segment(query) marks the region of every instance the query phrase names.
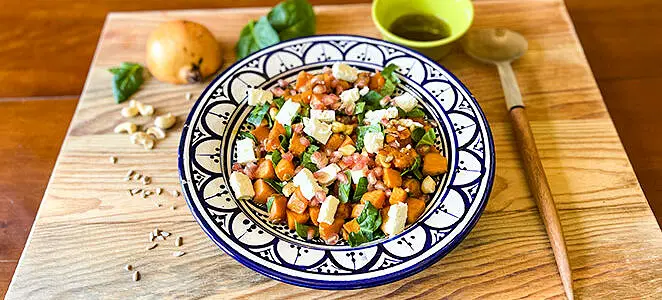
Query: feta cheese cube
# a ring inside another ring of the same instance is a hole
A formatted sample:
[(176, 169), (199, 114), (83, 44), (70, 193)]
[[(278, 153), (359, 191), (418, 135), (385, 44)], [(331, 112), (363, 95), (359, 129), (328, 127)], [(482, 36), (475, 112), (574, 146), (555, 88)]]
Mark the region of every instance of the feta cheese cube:
[(233, 191), (236, 198), (240, 200), (247, 200), (252, 199), (255, 195), (252, 182), (248, 176), (239, 172), (235, 171), (230, 174), (230, 185)]
[(362, 169), (358, 170), (350, 170), (352, 181), (354, 184), (358, 184), (360, 178), (365, 177), (366, 177), (366, 171), (365, 169)]
[(276, 120), (282, 125), (291, 125), (293, 119), (296, 115), (301, 105), (297, 102), (293, 102), (292, 100), (287, 100), (283, 105), (276, 116)]
[(383, 230), (387, 235), (392, 236), (402, 232), (404, 230), (407, 218), (407, 211), (408, 207), (406, 203), (399, 202), (390, 206), (388, 213), (388, 217), (384, 225)]
[(317, 191), (323, 190), (318, 184), (312, 172), (308, 168), (304, 168), (296, 174), (293, 179), (292, 182), (295, 186), (299, 187), (303, 196), (308, 200), (312, 199)]
[(367, 132), (364, 136), (364, 149), (369, 153), (377, 153), (379, 150), (383, 148), (384, 140), (384, 134), (380, 132)]
[(325, 186), (331, 184), (335, 180), (338, 173), (341, 169), (337, 164), (333, 163), (334, 164), (330, 164), (323, 168), (319, 170), (314, 174), (316, 178), (319, 183)]
[(340, 80), (344, 80), (349, 82), (353, 82), (357, 80), (357, 78), (358, 70), (346, 64), (337, 62), (332, 65), (332, 73), (335, 78)]
[(364, 121), (369, 124), (379, 124), (383, 120), (387, 120), (395, 118), (398, 116), (398, 111), (396, 107), (389, 107), (388, 109), (384, 109), (368, 111), (365, 114)]
[(325, 201), (322, 202), (317, 220), (317, 221), (321, 223), (325, 223), (331, 225), (334, 221), (335, 214), (337, 210), (340, 200), (332, 195), (326, 197)]
[(364, 86), (359, 92), (360, 95), (363, 96), (365, 95), (370, 91), (368, 87), (366, 86)]
[(312, 119), (304, 118), (304, 127), (303, 132), (312, 137), (321, 143), (325, 145), (332, 134), (332, 126), (329, 124), (323, 123), (316, 119)]
[(410, 93), (406, 92), (403, 94), (393, 98), (393, 100), (396, 106), (400, 108), (406, 112), (408, 112), (412, 110), (418, 105), (418, 101)]
[(335, 111), (333, 110), (325, 110), (311, 109), (310, 112), (310, 119), (317, 120), (324, 122), (331, 122), (335, 121)]
[(245, 138), (237, 141), (237, 163), (243, 164), (248, 162), (257, 161), (255, 154), (255, 150), (254, 152), (255, 145), (253, 140), (249, 138)]
[(248, 105), (254, 106), (259, 105), (266, 104), (264, 103), (272, 101), (273, 97), (273, 95), (270, 91), (266, 91), (261, 89), (253, 88), (249, 88), (248, 91)]

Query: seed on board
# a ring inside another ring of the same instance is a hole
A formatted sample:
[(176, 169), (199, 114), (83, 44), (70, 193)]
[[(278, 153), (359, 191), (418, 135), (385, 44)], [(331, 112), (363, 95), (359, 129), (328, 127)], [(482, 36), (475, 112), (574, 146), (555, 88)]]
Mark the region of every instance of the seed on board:
[(142, 176), (141, 174), (137, 174), (137, 173), (133, 175), (132, 178), (134, 180), (139, 180), (143, 177)]
[(130, 196), (133, 196), (134, 195), (131, 189), (128, 189), (128, 192)]
[(156, 202), (154, 202), (155, 206), (157, 207), (161, 207), (161, 204)]
[(162, 188), (156, 188), (155, 193), (156, 191), (156, 195), (161, 195), (162, 191)]
[(135, 171), (131, 169), (130, 169), (125, 176), (125, 177), (130, 178), (133, 174), (134, 176)]
[(153, 234), (155, 237), (159, 235), (160, 231), (158, 228), (155, 228), (152, 233), (153, 233)]
[(160, 235), (155, 238), (159, 241), (164, 241), (165, 239), (165, 237), (164, 237)]
[(132, 276), (133, 281), (139, 281), (140, 279), (140, 273), (137, 271), (136, 270), (133, 274), (133, 278)]
[(186, 253), (182, 251), (175, 251), (174, 253), (173, 251), (173, 256), (178, 257), (180, 257), (184, 255)]
[(151, 243), (154, 239), (154, 235), (153, 232), (150, 232), (149, 236), (149, 240)]
[(133, 195), (134, 195), (138, 194), (142, 192), (142, 189), (138, 188), (136, 188), (132, 190)]
[(180, 235), (175, 241), (175, 246), (179, 247), (180, 246), (183, 244), (183, 239)]
[(174, 211), (176, 209), (176, 205), (175, 207), (174, 205), (169, 208)]
[(146, 250), (151, 250), (157, 247), (159, 245), (156, 243), (154, 243), (146, 247)]
[(117, 157), (113, 156), (111, 156), (110, 155), (109, 160), (112, 164), (115, 164), (117, 161)]
[(126, 181), (130, 181), (131, 179), (131, 177), (124, 177), (123, 180)]
[(171, 192), (170, 190), (170, 194), (174, 197), (178, 197), (180, 194), (178, 190), (172, 190)]
[(125, 265), (124, 269), (128, 271), (131, 271), (133, 269), (132, 265), (128, 264), (126, 265)]
[(167, 237), (171, 234), (168, 232), (163, 231), (159, 234), (165, 237)]
[(190, 101), (192, 97), (192, 94), (189, 92), (187, 92), (185, 96), (187, 101)]
[(149, 176), (143, 176), (141, 180), (142, 184), (145, 185), (149, 185), (151, 182), (151, 177)]

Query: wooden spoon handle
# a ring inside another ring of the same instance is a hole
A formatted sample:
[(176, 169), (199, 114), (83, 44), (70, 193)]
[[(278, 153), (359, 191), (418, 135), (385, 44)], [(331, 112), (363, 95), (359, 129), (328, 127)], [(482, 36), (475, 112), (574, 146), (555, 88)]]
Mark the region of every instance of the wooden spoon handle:
[(573, 299), (571, 270), (569, 264), (565, 242), (562, 229), (549, 185), (542, 165), (539, 156), (533, 135), (528, 120), (524, 107), (515, 107), (510, 110), (515, 136), (518, 143), (525, 169), (529, 186), (533, 195), (543, 220), (553, 251), (559, 272), (566, 294), (569, 299)]

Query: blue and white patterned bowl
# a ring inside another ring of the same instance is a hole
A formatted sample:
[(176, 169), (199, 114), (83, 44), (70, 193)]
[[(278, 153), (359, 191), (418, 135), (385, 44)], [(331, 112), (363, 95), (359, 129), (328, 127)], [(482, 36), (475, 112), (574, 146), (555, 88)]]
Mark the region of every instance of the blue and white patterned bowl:
[[(494, 178), (494, 145), (488, 124), (478, 104), (464, 85), (453, 75), (437, 63), (414, 51), (388, 42), (365, 37), (342, 35), (323, 35), (290, 40), (259, 51), (235, 63), (213, 80), (192, 108), (182, 132), (178, 163), (183, 192), (193, 215), (209, 237), (228, 254), (244, 265), (271, 278), (299, 286), (322, 289), (357, 289), (384, 284), (411, 276), (441, 259), (461, 242), (477, 222), (486, 204)], [(381, 69), (390, 63), (398, 64), (402, 83), (397, 92), (407, 91), (418, 96), (429, 117), (439, 122), (437, 144), (449, 161), (449, 172), (442, 176), (423, 216), (399, 235), (352, 248), (344, 243), (331, 246), (318, 241), (305, 241), (284, 226), (267, 223), (265, 207), (246, 201), (236, 201), (228, 186), (235, 143), (239, 131), (248, 129), (243, 124), (250, 110), (245, 101), (247, 87), (271, 88), (280, 79), (293, 80), (300, 70), (314, 72), (339, 61), (367, 71)]]

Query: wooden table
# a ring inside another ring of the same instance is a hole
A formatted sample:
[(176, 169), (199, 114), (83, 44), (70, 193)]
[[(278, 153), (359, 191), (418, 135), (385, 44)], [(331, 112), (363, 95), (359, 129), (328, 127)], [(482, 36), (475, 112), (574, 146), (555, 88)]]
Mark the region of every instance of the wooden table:
[[(238, 296), (289, 296), (305, 298), (315, 295), (350, 296), (359, 292), (321, 292), (294, 287), (267, 279), (243, 267), (221, 252), (206, 238), (183, 205), (183, 200), (164, 196), (161, 201), (181, 207), (174, 211), (125, 195), (129, 184), (121, 180), (129, 167), (154, 176), (154, 185), (171, 189), (177, 187), (175, 156), (178, 138), (173, 134), (153, 151), (146, 153), (130, 145), (125, 137), (110, 133), (119, 116), (119, 106), (111, 104), (107, 68), (124, 60), (140, 60), (146, 35), (161, 19), (185, 17), (206, 24), (224, 43), (227, 61), (233, 61), (230, 49), (240, 28), (247, 20), (265, 13), (261, 8), (229, 11), (193, 11), (174, 13), (113, 14), (109, 17), (83, 94), (21, 261), (8, 294), (8, 298), (78, 297), (195, 296), (211, 295)], [(511, 1), (476, 1), (476, 27), (505, 26), (521, 32), (530, 39), (531, 52), (514, 65), (556, 199), (566, 234), (577, 294), (586, 298), (660, 297), (662, 291), (657, 280), (662, 269), (662, 236), (643, 196), (598, 91), (562, 2), (551, 0), (522, 3)], [(370, 289), (369, 296), (472, 297), (560, 297), (563, 293), (545, 233), (525, 183), (495, 70), (471, 61), (461, 53), (455, 53), (442, 62), (469, 86), (483, 107), (494, 132), (497, 154), (497, 179), (487, 210), (470, 236), (445, 259), (418, 275), (386, 286)], [(340, 32), (376, 36), (375, 30), (364, 17), (370, 11), (367, 5), (318, 7), (319, 33)], [(202, 86), (173, 87), (151, 80), (136, 97), (183, 118), (191, 105), (183, 96), (186, 91), (200, 92)], [(148, 252), (144, 248), (147, 233), (156, 226), (185, 237), (185, 257), (170, 257), (172, 247), (164, 246)], [(129, 262), (142, 271), (143, 280), (134, 283), (122, 266)], [(333, 18), (349, 10), (354, 14), (343, 19), (343, 29), (333, 23)], [(107, 163), (108, 155), (118, 155), (118, 165)]]

